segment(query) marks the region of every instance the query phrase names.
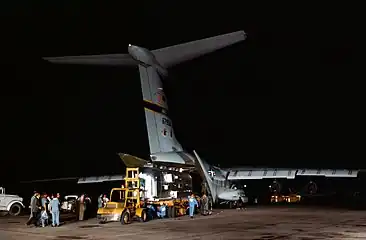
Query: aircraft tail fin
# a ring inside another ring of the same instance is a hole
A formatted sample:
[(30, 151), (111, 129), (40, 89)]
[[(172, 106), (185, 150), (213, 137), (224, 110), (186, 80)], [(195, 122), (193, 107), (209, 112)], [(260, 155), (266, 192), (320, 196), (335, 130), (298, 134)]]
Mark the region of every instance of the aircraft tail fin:
[(203, 161), (199, 156), (195, 150), (193, 150), (195, 156), (197, 160), (196, 163), (196, 168), (199, 172), (202, 178), (206, 181), (208, 190), (212, 197), (214, 202), (215, 202), (218, 196), (217, 197), (217, 192), (212, 179), (208, 172), (209, 170), (205, 165)]
[(159, 152), (183, 151), (182, 147), (176, 139), (173, 131), (172, 122), (168, 115), (168, 106), (166, 97), (163, 90), (163, 84), (160, 76), (166, 76), (167, 72), (166, 68), (185, 61), (188, 61), (236, 43), (245, 40), (246, 36), (245, 31), (239, 31), (177, 45), (154, 50), (152, 51), (137, 46), (129, 45), (128, 50), (129, 54), (115, 54), (101, 55), (79, 56), (55, 57), (48, 57), (44, 59), (54, 63), (69, 64), (104, 65), (121, 65), (128, 66), (137, 64), (139, 68), (140, 76), (145, 112), (146, 122), (149, 140), (150, 152), (152, 154)]
[(144, 106), (150, 151), (151, 154), (161, 152), (184, 151), (181, 145), (176, 138), (173, 129), (172, 120), (169, 118), (167, 100), (163, 89), (163, 85), (160, 76), (154, 67), (150, 66), (145, 66), (139, 63), (140, 78), (142, 90)]
[[(135, 55), (135, 59), (139, 59), (139, 71), (145, 110), (145, 114), (151, 154), (162, 152), (183, 151), (182, 147), (175, 136), (171, 120), (168, 114), (168, 105), (166, 96), (163, 89), (162, 76), (166, 76), (167, 72), (166, 68), (182, 62), (190, 60), (241, 41), (245, 40), (245, 35), (244, 31), (238, 31), (233, 33), (225, 34), (218, 36), (190, 42), (151, 51), (133, 46), (131, 46), (130, 54)], [(145, 59), (146, 56), (153, 56), (155, 59)]]

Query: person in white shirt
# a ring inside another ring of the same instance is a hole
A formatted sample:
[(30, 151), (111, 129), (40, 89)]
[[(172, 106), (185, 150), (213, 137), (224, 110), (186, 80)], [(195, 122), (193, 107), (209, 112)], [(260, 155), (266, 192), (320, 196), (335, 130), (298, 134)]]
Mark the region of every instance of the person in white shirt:
[(104, 208), (106, 205), (109, 201), (109, 200), (105, 194), (104, 194), (103, 198), (103, 202)]

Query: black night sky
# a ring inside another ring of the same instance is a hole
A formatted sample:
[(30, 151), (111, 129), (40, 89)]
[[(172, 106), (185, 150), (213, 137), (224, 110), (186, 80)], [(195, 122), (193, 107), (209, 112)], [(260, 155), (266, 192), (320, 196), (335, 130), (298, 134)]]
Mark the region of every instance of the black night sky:
[(246, 41), (229, 48), (170, 69), (170, 78), (165, 86), (177, 138), (189, 150), (196, 149), (201, 156), (211, 163), (223, 166), (238, 165), (284, 167), (362, 167), (360, 142), (353, 136), (358, 135), (357, 124), (363, 111), (354, 111), (349, 99), (340, 91), (343, 79), (352, 78), (353, 46), (352, 29), (335, 16), (309, 15), (294, 12), (283, 15), (257, 7), (238, 4), (210, 7), (156, 3), (125, 3), (118, 5), (76, 1), (65, 3), (50, 1), (46, 4), (14, 3), (8, 1), (1, 9), (2, 22), (1, 109), (1, 181), (23, 180), (58, 177), (119, 173), (123, 165), (116, 156), (116, 152), (124, 152), (147, 158), (148, 145), (137, 69), (120, 68), (53, 65), (42, 60), (41, 56), (59, 56), (89, 54), (126, 53), (129, 43), (152, 49), (244, 29), (249, 36)]

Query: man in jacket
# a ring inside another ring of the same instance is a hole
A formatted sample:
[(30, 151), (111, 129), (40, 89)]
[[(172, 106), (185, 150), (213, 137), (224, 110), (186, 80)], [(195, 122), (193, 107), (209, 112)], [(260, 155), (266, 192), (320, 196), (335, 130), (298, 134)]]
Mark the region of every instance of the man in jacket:
[(79, 221), (83, 221), (84, 220), (85, 206), (85, 194), (82, 194), (78, 199), (78, 206), (79, 204), (78, 213)]
[(104, 207), (103, 200), (103, 194), (101, 194), (98, 198), (98, 209)]
[(40, 214), (38, 214), (41, 208), (39, 201), (40, 195), (38, 192), (35, 192), (31, 199), (30, 207), (31, 213), (30, 217), (26, 224), (27, 226), (33, 223), (36, 227), (38, 224), (39, 217), (38, 215)]
[(204, 194), (201, 199), (201, 214), (204, 215), (208, 215), (209, 213), (209, 205), (207, 196)]

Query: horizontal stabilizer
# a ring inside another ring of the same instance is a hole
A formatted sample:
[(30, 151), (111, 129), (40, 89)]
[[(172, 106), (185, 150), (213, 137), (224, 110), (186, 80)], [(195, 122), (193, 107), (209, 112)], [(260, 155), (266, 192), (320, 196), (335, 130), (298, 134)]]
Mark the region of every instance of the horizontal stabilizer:
[(152, 51), (156, 58), (159, 63), (165, 67), (169, 67), (177, 64), (183, 62), (188, 61), (223, 48), (234, 44), (242, 41), (246, 39), (246, 35), (244, 31), (238, 31), (236, 32), (230, 33), (208, 38), (181, 44), (159, 49)]
[(104, 55), (93, 55), (75, 56), (53, 57), (47, 57), (43, 58), (43, 59), (53, 63), (64, 64), (70, 64), (91, 65), (101, 65), (116, 66), (120, 65), (125, 66), (132, 66), (136, 65), (136, 61), (132, 59), (132, 57), (128, 54), (106, 54)]
[(119, 156), (126, 166), (127, 167), (133, 167), (131, 168), (138, 167), (142, 167), (149, 163), (145, 160), (131, 155), (122, 153), (118, 153)]
[[(236, 32), (230, 33), (217, 36), (176, 45), (154, 50), (152, 52), (158, 62), (165, 67), (169, 67), (179, 63), (191, 60), (242, 41), (246, 39), (246, 35), (244, 31), (238, 31)], [(53, 63), (64, 64), (96, 65), (123, 66), (133, 66), (138, 64), (129, 54), (105, 54), (103, 55), (94, 55), (74, 56), (52, 57), (44, 57), (43, 59)]]

